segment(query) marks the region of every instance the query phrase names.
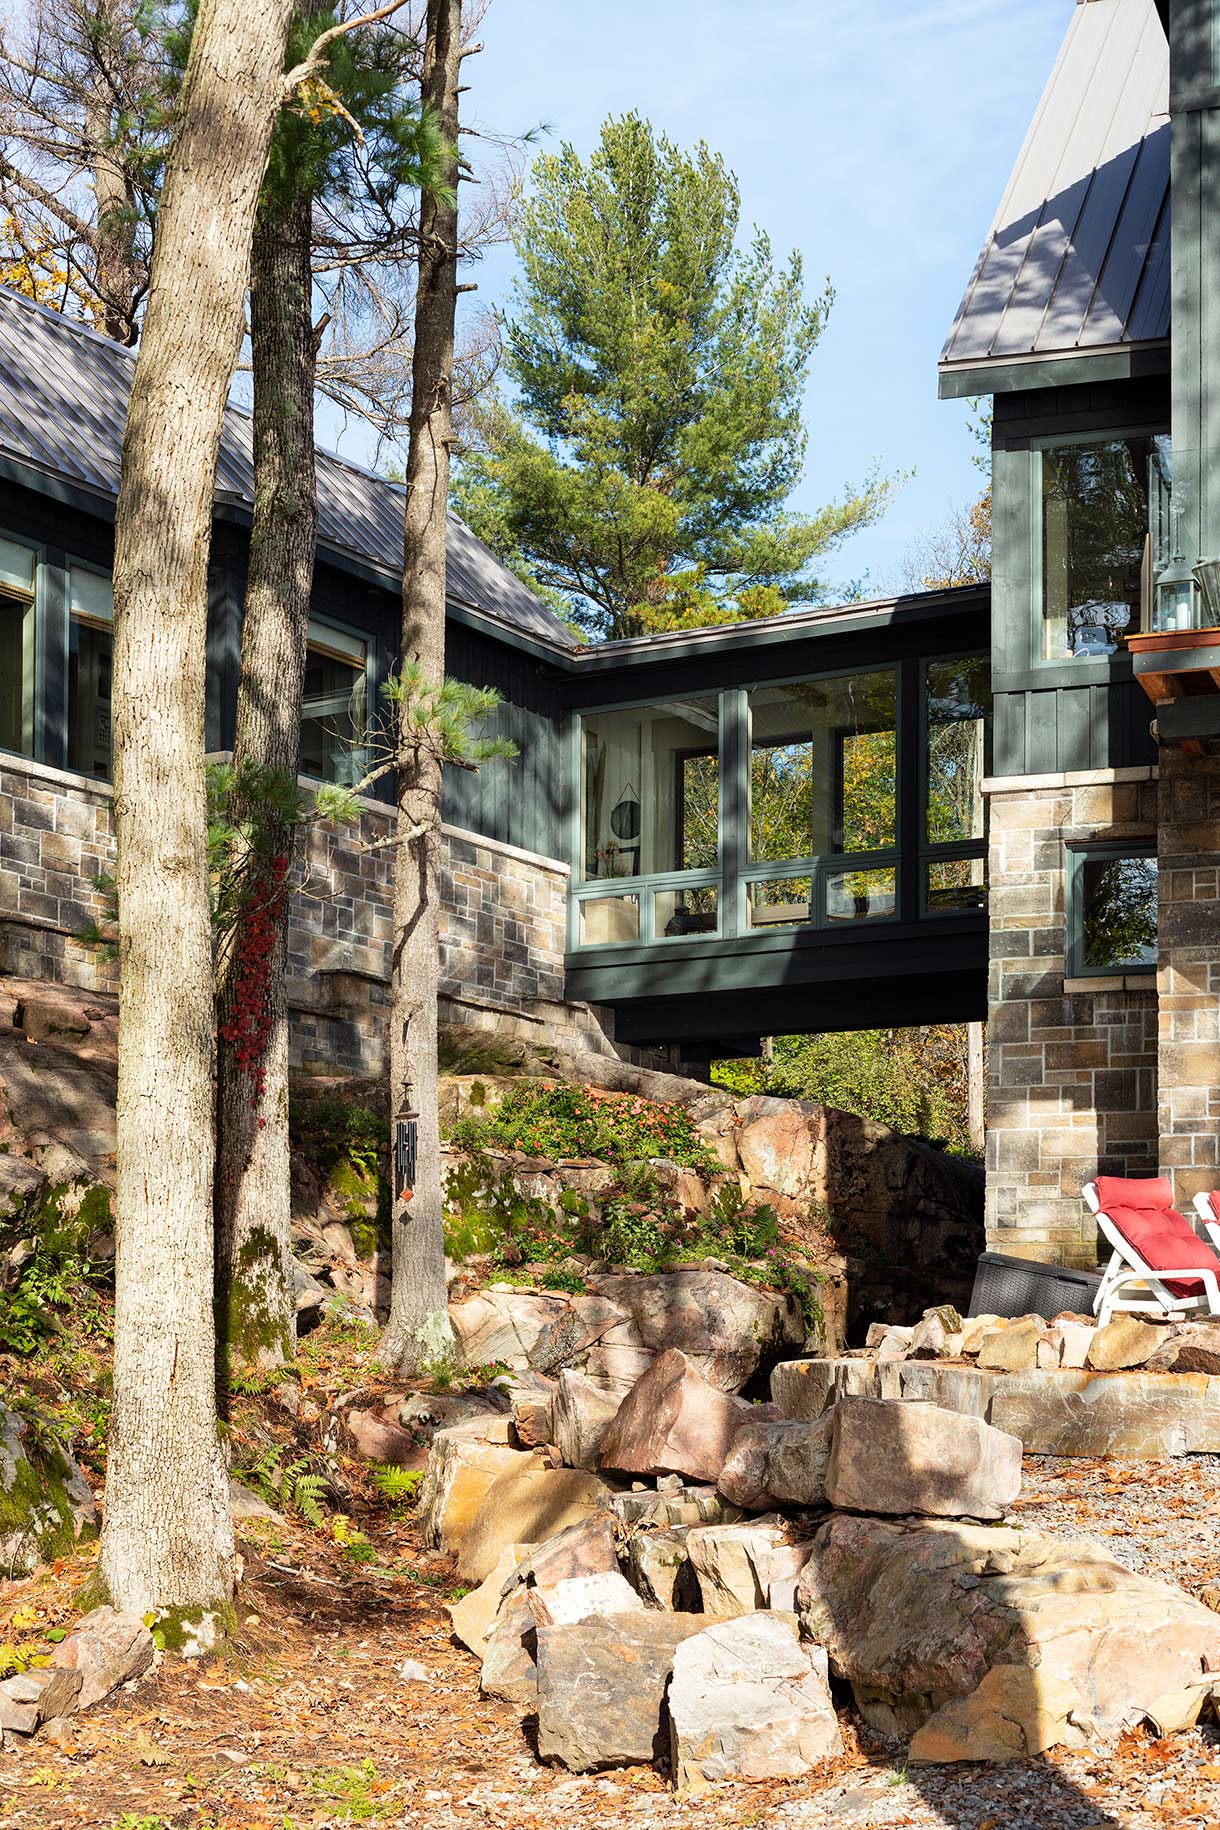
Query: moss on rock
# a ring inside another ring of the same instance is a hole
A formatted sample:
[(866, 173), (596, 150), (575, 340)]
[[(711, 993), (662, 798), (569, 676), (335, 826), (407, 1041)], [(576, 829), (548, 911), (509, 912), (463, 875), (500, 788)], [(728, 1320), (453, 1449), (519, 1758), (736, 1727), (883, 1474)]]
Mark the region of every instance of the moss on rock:
[(81, 1471), (65, 1448), (53, 1442), (38, 1420), (0, 1405), (0, 1577), (23, 1575), (69, 1551), (80, 1537), (96, 1531), (97, 1511)]

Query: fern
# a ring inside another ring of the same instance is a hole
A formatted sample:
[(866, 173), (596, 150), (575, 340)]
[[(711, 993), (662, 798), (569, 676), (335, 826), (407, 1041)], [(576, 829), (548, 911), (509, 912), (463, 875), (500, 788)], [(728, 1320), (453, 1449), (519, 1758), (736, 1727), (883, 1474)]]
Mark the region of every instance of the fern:
[(382, 1498), (395, 1508), (403, 1508), (413, 1500), (423, 1479), (423, 1470), (409, 1470), (393, 1465), (388, 1465), (375, 1470), (373, 1476), (374, 1484)]
[(270, 1504), (294, 1510), (308, 1523), (316, 1528), (323, 1524), (322, 1502), (330, 1490), (327, 1478), (313, 1468), (308, 1457), (303, 1456), (285, 1464), (278, 1446), (269, 1445), (258, 1460), (243, 1471), (244, 1477)]

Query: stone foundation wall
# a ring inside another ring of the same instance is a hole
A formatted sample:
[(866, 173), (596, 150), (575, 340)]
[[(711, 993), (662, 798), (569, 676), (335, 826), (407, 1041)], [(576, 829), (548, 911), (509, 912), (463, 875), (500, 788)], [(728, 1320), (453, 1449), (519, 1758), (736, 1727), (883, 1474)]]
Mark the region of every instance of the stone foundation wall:
[(987, 784), (990, 812), (989, 1090), (987, 1176), (987, 1238), (990, 1249), (1067, 1264), (1093, 1265), (1097, 1259), (1096, 1228), (1080, 1197), (1080, 1186), (1099, 1172), (1122, 1175), (1156, 1174), (1158, 1157), (1157, 1064), (1157, 992), (1148, 975), (1074, 981), (1066, 979), (1066, 846), (1084, 839), (1147, 840), (1157, 832), (1157, 784), (1148, 768), (993, 780)]
[[(653, 1063), (656, 1057), (613, 1046), (611, 1014), (564, 1000), (567, 865), (476, 835), (446, 828), (441, 924), (442, 1024), (494, 1032), (542, 1052), (568, 1046)], [(313, 827), (295, 882), (289, 948), (293, 1063), (311, 1073), (376, 1075), (383, 1070), (391, 945), (392, 849), (379, 843), (390, 833), (389, 814), (367, 804), (356, 827)], [(90, 920), (104, 922), (108, 902), (93, 886), (94, 877), (115, 867), (111, 786), (9, 757), (0, 768), (0, 974), (101, 990), (117, 988), (117, 966), (78, 938)]]
[(1159, 856), (1159, 1117), (1161, 1166), (1173, 1178), (1178, 1209), (1190, 1214), (1195, 1193), (1220, 1189), (1220, 756), (1191, 756), (1179, 747), (1167, 747), (1161, 751), (1158, 836)]

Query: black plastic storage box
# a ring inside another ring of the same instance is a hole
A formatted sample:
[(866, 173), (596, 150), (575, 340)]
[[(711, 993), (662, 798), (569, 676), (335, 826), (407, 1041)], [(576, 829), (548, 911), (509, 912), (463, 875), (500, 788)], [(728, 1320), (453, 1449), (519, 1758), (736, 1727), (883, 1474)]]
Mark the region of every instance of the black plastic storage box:
[(1063, 1310), (1091, 1316), (1096, 1292), (1102, 1279), (1099, 1274), (985, 1250), (978, 1260), (969, 1311), (972, 1316), (987, 1314), (1008, 1317), (1037, 1313), (1048, 1320)]

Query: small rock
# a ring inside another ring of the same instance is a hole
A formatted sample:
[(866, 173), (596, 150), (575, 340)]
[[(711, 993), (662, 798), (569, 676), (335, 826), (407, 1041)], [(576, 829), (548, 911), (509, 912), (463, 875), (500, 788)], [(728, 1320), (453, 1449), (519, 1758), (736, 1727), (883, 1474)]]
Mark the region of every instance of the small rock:
[(479, 1688), (486, 1694), (526, 1708), (532, 1708), (536, 1699), (538, 1678), (536, 1658), (537, 1632), (527, 1590), (518, 1586), (505, 1598), (485, 1639)]
[(229, 1482), (230, 1513), (234, 1523), (244, 1523), (254, 1520), (265, 1520), (283, 1527), (288, 1523), (283, 1514), (278, 1512), (257, 1494), (231, 1476)]
[(869, 1323), (864, 1344), (869, 1349), (879, 1349), (890, 1337), (902, 1344), (909, 1344), (914, 1331), (912, 1327), (882, 1322)]
[(977, 1354), (984, 1339), (990, 1334), (1001, 1331), (1006, 1325), (1006, 1319), (990, 1314), (984, 1314), (980, 1316), (965, 1318), (962, 1324), (962, 1341), (960, 1351), (963, 1356), (972, 1357)]
[(1220, 1324), (1213, 1321), (1177, 1323), (1171, 1327), (1153, 1359), (1145, 1363), (1150, 1367), (1184, 1373), (1220, 1374)]
[(1155, 1355), (1167, 1337), (1167, 1328), (1144, 1321), (1138, 1315), (1120, 1314), (1095, 1332), (1086, 1357), (1086, 1365), (1094, 1370), (1111, 1371), (1142, 1366)]
[(1060, 1365), (1067, 1369), (1082, 1369), (1085, 1365), (1095, 1330), (1094, 1324), (1069, 1317), (1060, 1317), (1051, 1325), (1061, 1341), (1061, 1352)]
[(927, 1311), (913, 1329), (906, 1356), (913, 1359), (934, 1359), (943, 1357), (947, 1354), (950, 1335), (938, 1310)]
[(776, 1505), (821, 1506), (826, 1500), (826, 1470), (829, 1457), (833, 1412), (812, 1423), (789, 1420), (745, 1424), (736, 1435), (719, 1479), (719, 1489), (732, 1503), (754, 1510), (768, 1510)]
[(375, 1463), (413, 1469), (425, 1466), (428, 1454), (414, 1432), (371, 1411), (351, 1408), (344, 1411), (343, 1422), (351, 1447), (359, 1458)]
[(732, 1525), (691, 1528), (687, 1540), (687, 1552), (699, 1586), (702, 1612), (711, 1619), (732, 1618), (768, 1607), (772, 1575), (784, 1573), (776, 1568), (777, 1553), (788, 1549), (788, 1528), (777, 1515)]
[(82, 1680), (76, 1706), (82, 1711), (90, 1708), (121, 1685), (138, 1677), (151, 1666), (155, 1650), (152, 1634), (140, 1616), (102, 1606), (85, 1615), (66, 1639), (53, 1649), (52, 1666), (78, 1672)]
[(911, 1356), (910, 1338), (915, 1330), (905, 1331), (889, 1330), (882, 1338), (875, 1351), (876, 1358), (879, 1363), (885, 1363), (904, 1360)]
[(1036, 1369), (1038, 1342), (1045, 1323), (1038, 1318), (1034, 1321), (1023, 1320), (1014, 1322), (1000, 1331), (994, 1331), (986, 1335), (979, 1346), (977, 1359), (980, 1369), (1017, 1372)]
[(519, 1565), (534, 1547), (527, 1545), (512, 1544), (504, 1547), (494, 1568), (481, 1583), (448, 1608), (454, 1635), (472, 1652), (483, 1658), (486, 1640), (499, 1612), (505, 1589)]
[(1022, 1441), (982, 1421), (923, 1401), (846, 1398), (835, 1407), (826, 1485), (829, 1502), (841, 1510), (868, 1513), (999, 1519), (1020, 1494)]
[(678, 1526), (735, 1522), (741, 1518), (741, 1508), (728, 1503), (713, 1487), (678, 1486), (673, 1492), (663, 1492), (660, 1481), (656, 1492), (637, 1484), (630, 1492), (608, 1493), (601, 1501), (601, 1506), (624, 1526), (642, 1525), (665, 1529)]
[(679, 1791), (722, 1781), (796, 1778), (809, 1772), (818, 1761), (842, 1753), (842, 1742), (829, 1690), (825, 1656), (800, 1645), (795, 1615), (760, 1611), (746, 1617), (709, 1625), (676, 1648), (668, 1697), (674, 1779)]
[(397, 1676), (399, 1682), (405, 1684), (424, 1683), (429, 1681), (430, 1675), (426, 1668), (417, 1660), (406, 1660), (398, 1667)]
[(1055, 1328), (1050, 1328), (1039, 1338), (1037, 1346), (1037, 1369), (1052, 1371), (1058, 1369), (1062, 1363), (1063, 1339), (1061, 1331)]
[(560, 1530), (537, 1545), (523, 1561), (516, 1575), (516, 1580), (547, 1589), (562, 1581), (619, 1569), (613, 1528), (610, 1517), (600, 1510)]
[(313, 1310), (321, 1308), (331, 1294), (323, 1284), (316, 1278), (298, 1261), (293, 1259), (293, 1275), (295, 1308), (298, 1315)]
[(613, 1570), (564, 1579), (545, 1589), (534, 1587), (526, 1591), (534, 1621), (538, 1627), (569, 1624), (590, 1619), (615, 1617), (644, 1610), (645, 1604), (636, 1591), (618, 1571)]
[(681, 1526), (659, 1531), (638, 1531), (632, 1535), (628, 1549), (632, 1579), (638, 1591), (650, 1605), (672, 1611), (693, 1612), (699, 1609), (699, 1586), (686, 1549), (691, 1526)]

